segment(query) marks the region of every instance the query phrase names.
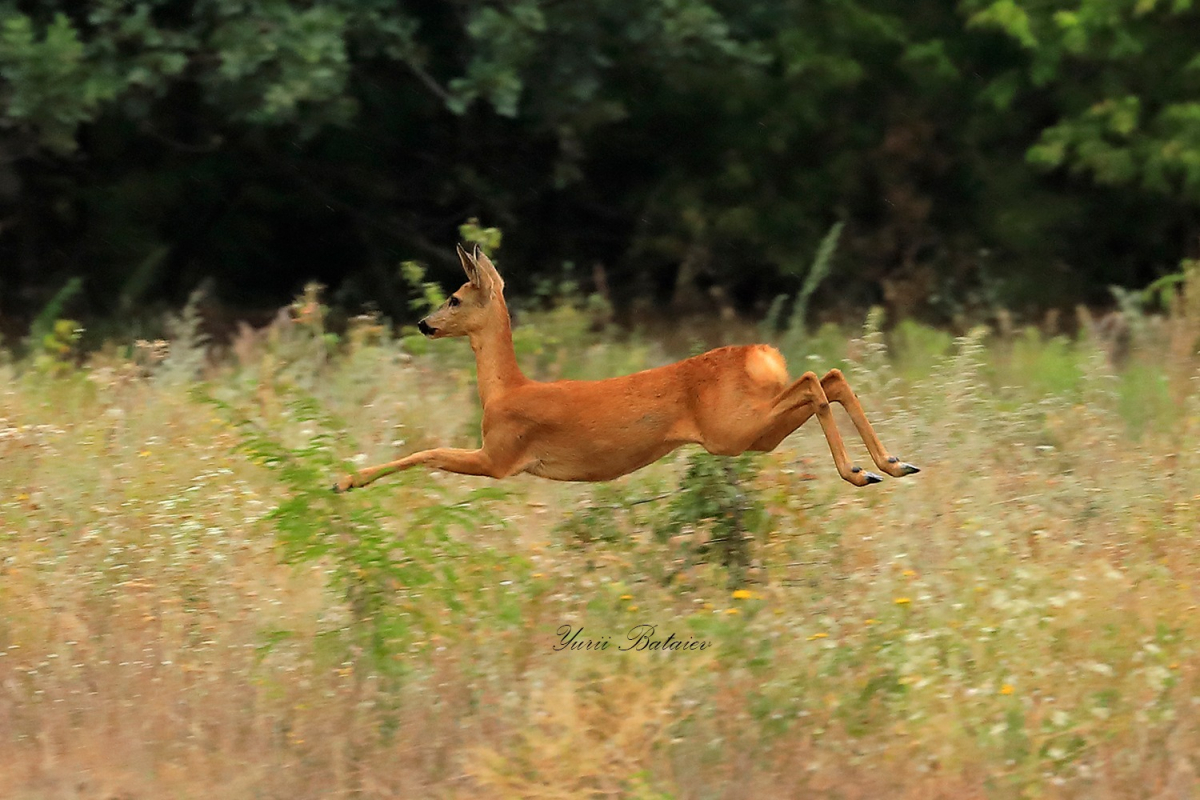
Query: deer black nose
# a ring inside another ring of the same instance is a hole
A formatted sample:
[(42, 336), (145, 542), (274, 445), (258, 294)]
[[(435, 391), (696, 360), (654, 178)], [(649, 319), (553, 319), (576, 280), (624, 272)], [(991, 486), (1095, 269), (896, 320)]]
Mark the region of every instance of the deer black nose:
[(424, 318), (417, 323), (418, 330), (423, 334), (427, 336), (432, 336), (436, 331), (436, 329), (429, 325)]

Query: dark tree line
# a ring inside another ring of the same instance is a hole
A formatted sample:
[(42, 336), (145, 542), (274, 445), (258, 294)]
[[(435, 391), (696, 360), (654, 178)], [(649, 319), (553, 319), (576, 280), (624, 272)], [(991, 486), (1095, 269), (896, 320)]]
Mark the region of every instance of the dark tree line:
[(1107, 299), (1107, 285), (1143, 286), (1196, 252), (1200, 190), (1200, 16), (1188, 0), (760, 0), (459, 0), (392, 3), (376, 0), (43, 0), (0, 3), (0, 314), (27, 318), (73, 276), (82, 276), (87, 313), (110, 317), (181, 299), (207, 277), (224, 303), (244, 307), (278, 305), (310, 278), (322, 279), (348, 307), (369, 302), (402, 317), (409, 291), (397, 265), (408, 258), (427, 262), (435, 279), (454, 280), (456, 228), (470, 217), (505, 231), (501, 263), (518, 293), (572, 265), (585, 278), (600, 263), (619, 305), (639, 296), (667, 304), (693, 290), (717, 287), (739, 307), (763, 309), (777, 293), (795, 291), (830, 225), (845, 222), (833, 275), (816, 305), (837, 309), (876, 303), (937, 318), (1002, 305), (1027, 310)]

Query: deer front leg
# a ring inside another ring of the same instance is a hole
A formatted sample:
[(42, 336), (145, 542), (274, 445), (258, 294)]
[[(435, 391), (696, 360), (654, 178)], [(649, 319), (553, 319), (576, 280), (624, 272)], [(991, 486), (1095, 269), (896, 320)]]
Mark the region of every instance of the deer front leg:
[(365, 468), (345, 477), (332, 487), (335, 492), (344, 492), (354, 488), (361, 488), (382, 477), (402, 470), (421, 465), (459, 474), (485, 476), (497, 478), (512, 474), (510, 470), (500, 469), (485, 450), (471, 450), (448, 448), (437, 448), (419, 452), (398, 460), (384, 464)]
[(880, 470), (893, 477), (901, 477), (917, 473), (920, 469), (889, 454), (876, 434), (855, 394), (840, 370), (833, 369), (821, 379), (821, 385), (829, 401), (841, 403), (851, 419), (868, 450), (874, 462)]

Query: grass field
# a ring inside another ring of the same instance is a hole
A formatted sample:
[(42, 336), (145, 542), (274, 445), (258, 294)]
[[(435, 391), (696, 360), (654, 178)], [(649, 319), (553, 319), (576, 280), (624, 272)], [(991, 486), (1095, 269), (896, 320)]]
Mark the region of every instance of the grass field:
[[(1187, 798), (1200, 791), (1200, 549), (1200, 411), (1196, 351), (1200, 312), (1132, 319), (1120, 354), (1085, 335), (1075, 341), (1023, 330), (978, 330), (962, 338), (906, 323), (883, 335), (833, 329), (783, 345), (793, 373), (841, 366), (892, 452), (923, 467), (919, 475), (858, 490), (839, 480), (815, 422), (734, 472), (751, 542), (747, 569), (727, 569), (710, 537), (719, 526), (679, 499), (688, 450), (607, 486), (559, 484), (524, 476), (502, 482), (413, 471), (343, 496), (326, 491), (348, 462), (371, 463), (431, 445), (470, 445), (480, 419), (468, 345), (397, 338), (369, 319), (333, 338), (314, 303), (297, 304), (291, 318), (208, 359), (186, 319), (169, 347), (114, 342), (75, 364), (68, 324), (19, 361), (0, 362), (0, 796), (7, 798), (752, 798)], [(516, 333), (523, 363), (535, 376), (601, 377), (674, 358), (649, 341), (586, 333), (582, 312), (566, 308), (528, 318)], [(634, 626), (706, 645), (703, 650), (624, 649)], [(580, 629), (607, 650), (556, 649), (564, 630)], [(839, 408), (847, 443), (864, 466), (867, 455)]]

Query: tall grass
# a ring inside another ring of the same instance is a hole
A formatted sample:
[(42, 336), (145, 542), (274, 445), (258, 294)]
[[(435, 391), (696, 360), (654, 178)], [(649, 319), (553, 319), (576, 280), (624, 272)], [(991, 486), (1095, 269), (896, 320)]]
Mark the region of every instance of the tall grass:
[[(1185, 299), (1134, 333), (1128, 357), (1115, 363), (1101, 340), (979, 330), (959, 339), (907, 323), (883, 334), (878, 317), (862, 332), (827, 330), (788, 346), (793, 372), (841, 365), (891, 451), (922, 466), (921, 475), (857, 490), (838, 479), (817, 426), (807, 426), (744, 472), (755, 509), (751, 580), (730, 589), (728, 559), (703, 557), (707, 524), (679, 517), (687, 451), (606, 487), (408, 472), (342, 498), (323, 493), (346, 463), (372, 462), (430, 445), (469, 443), (477, 402), (462, 341), (415, 355), (375, 320), (362, 319), (340, 340), (326, 331), (319, 303), (306, 302), (187, 381), (197, 361), (185, 352), (147, 359), (134, 347), (107, 347), (80, 367), (37, 368), (35, 355), (0, 369), (0, 797), (576, 797), (687, 798), (794, 797), (1186, 797), (1200, 788), (1194, 756), (1200, 743), (1200, 555), (1200, 432), (1195, 323)], [(572, 375), (640, 368), (662, 360), (651, 345), (618, 346), (561, 311), (531, 319), (520, 336), (531, 373)], [(635, 625), (655, 625), (653, 638), (705, 642), (704, 650), (620, 649)], [(564, 626), (581, 641), (610, 642), (606, 649), (561, 648)], [(845, 424), (846, 438), (864, 464), (867, 456)]]

